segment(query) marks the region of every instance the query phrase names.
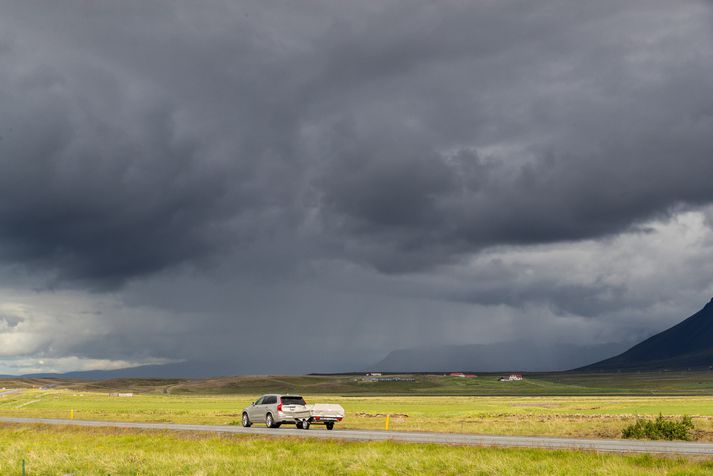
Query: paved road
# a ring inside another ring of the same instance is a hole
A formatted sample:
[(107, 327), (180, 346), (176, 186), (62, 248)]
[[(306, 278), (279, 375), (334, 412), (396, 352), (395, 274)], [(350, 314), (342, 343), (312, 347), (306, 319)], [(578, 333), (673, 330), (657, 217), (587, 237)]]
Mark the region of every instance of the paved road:
[(9, 389), (11, 390), (0, 391), (0, 397), (3, 396), (20, 392), (23, 389)]
[(64, 425), (91, 427), (108, 427), (155, 430), (211, 432), (256, 435), (276, 437), (284, 436), (347, 440), (356, 441), (379, 441), (390, 440), (419, 443), (454, 444), (459, 445), (561, 449), (576, 449), (606, 452), (675, 454), (680, 455), (704, 455), (713, 456), (713, 443), (705, 443), (590, 439), (534, 437), (473, 435), (447, 433), (398, 432), (355, 430), (338, 430), (328, 431), (320, 427), (310, 430), (301, 430), (289, 428), (272, 429), (262, 428), (246, 428), (235, 426), (118, 422), (57, 419), (20, 418), (0, 417), (1, 423)]

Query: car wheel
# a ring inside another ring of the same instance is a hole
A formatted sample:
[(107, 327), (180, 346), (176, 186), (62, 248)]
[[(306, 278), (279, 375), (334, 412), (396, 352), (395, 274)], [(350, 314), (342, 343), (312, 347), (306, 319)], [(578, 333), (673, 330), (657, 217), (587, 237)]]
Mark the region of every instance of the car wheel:
[(268, 413), (266, 417), (266, 424), (267, 428), (274, 428), (274, 420), (272, 414)]
[(247, 413), (243, 413), (242, 418), (242, 426), (245, 427), (250, 427), (252, 424)]
[(310, 425), (310, 423), (308, 422), (303, 422), (302, 427), (302, 429), (307, 430), (309, 429)]
[(299, 422), (296, 422), (296, 428), (298, 429), (302, 429), (303, 427), (303, 423), (301, 421), (297, 421)]
[(325, 425), (327, 430), (333, 430), (334, 426), (334, 423), (332, 422), (327, 422)]

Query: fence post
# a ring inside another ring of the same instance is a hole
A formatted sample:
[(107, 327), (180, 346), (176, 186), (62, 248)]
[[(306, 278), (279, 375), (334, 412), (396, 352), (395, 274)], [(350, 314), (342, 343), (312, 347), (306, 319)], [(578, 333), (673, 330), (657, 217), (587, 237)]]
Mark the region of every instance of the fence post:
[(391, 416), (387, 414), (386, 417), (385, 426), (385, 430), (388, 431), (389, 429), (390, 417)]
[(23, 458), (22, 461), (22, 476), (26, 476), (25, 460)]

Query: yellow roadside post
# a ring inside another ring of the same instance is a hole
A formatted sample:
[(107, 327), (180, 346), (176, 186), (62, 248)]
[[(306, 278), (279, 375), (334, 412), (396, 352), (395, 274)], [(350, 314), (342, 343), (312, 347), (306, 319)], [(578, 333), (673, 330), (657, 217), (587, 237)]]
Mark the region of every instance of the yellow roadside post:
[(385, 426), (385, 430), (388, 431), (389, 429), (390, 417), (391, 416), (387, 414), (386, 417)]
[(74, 411), (72, 408), (70, 411), (70, 419), (72, 419), (73, 421), (74, 417)]

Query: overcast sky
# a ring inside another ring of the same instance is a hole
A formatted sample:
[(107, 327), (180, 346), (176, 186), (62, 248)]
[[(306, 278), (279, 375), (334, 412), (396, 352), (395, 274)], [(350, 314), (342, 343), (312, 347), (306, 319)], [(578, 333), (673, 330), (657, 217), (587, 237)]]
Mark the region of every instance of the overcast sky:
[(362, 368), (397, 348), (524, 340), (582, 345), (637, 341), (681, 320), (701, 308), (713, 295), (713, 3), (701, 0), (491, 0), (459, 1), (207, 0), (128, 0), (120, 2), (0, 0), (0, 372), (64, 371), (190, 360), (226, 362), (245, 373), (324, 371)]

